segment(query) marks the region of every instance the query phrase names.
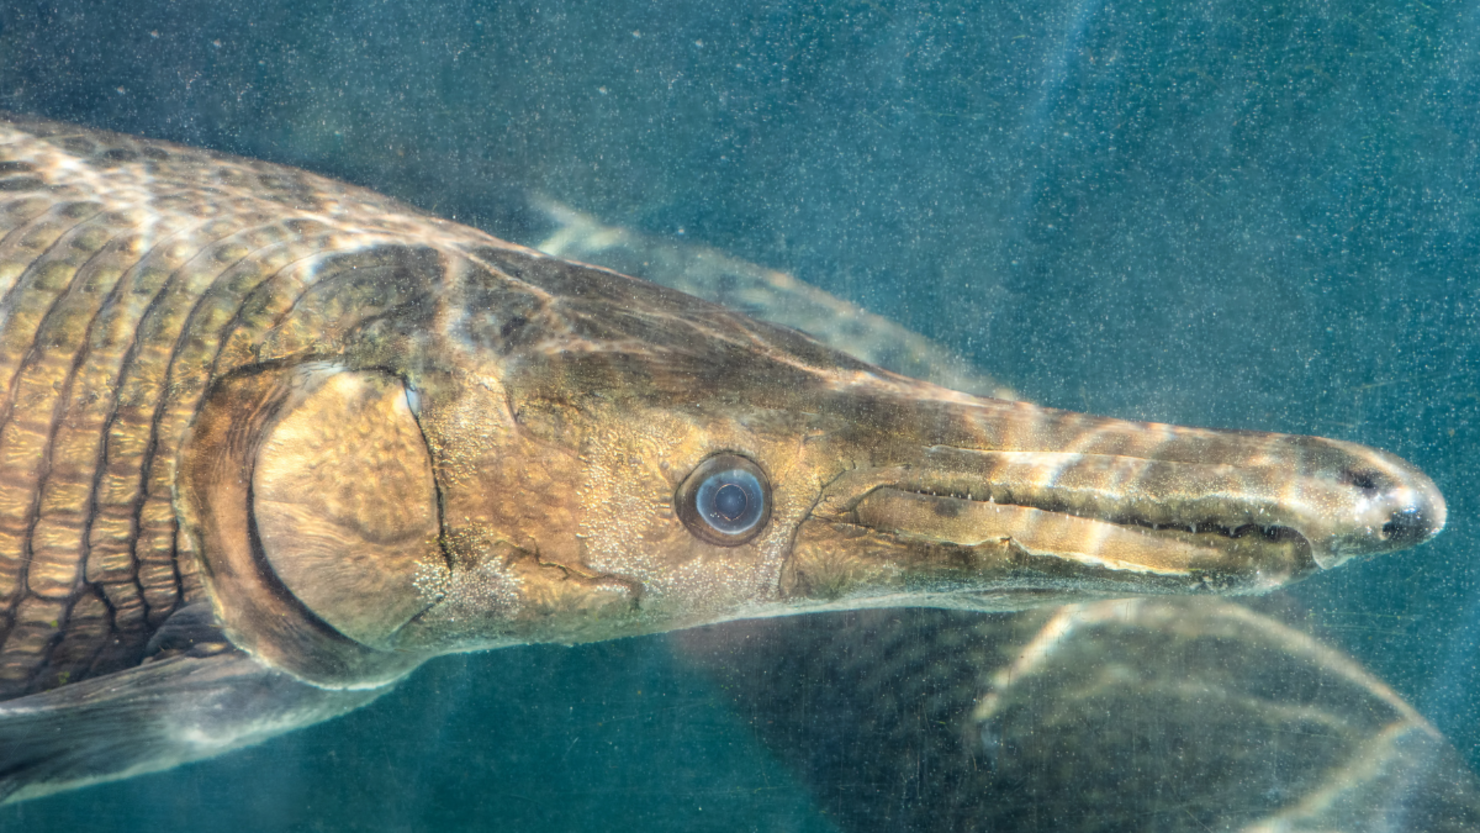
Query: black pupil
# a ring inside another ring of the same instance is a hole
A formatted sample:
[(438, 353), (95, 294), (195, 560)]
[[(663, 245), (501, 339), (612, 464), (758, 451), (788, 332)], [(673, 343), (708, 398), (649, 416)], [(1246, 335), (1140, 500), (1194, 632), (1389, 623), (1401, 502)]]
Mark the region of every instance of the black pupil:
[(764, 474), (754, 462), (736, 455), (718, 454), (701, 463), (684, 482), (675, 496), (679, 517), (693, 534), (709, 543), (724, 546), (738, 546), (750, 541), (764, 528), (769, 517), (770, 488)]
[(748, 501), (744, 490), (735, 484), (729, 483), (721, 487), (714, 496), (714, 509), (718, 515), (728, 521), (736, 521), (744, 515), (747, 507)]

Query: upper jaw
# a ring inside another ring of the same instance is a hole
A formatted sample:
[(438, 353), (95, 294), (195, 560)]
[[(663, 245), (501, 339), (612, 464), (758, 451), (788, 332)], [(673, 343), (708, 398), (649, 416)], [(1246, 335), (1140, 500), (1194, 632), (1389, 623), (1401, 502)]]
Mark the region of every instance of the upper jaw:
[(1034, 603), (1137, 594), (1203, 592), (1244, 593), (1270, 590), (1349, 560), (1404, 549), (1428, 540), (1444, 527), (1444, 500), (1429, 478), (1397, 457), (1358, 445), (1316, 438), (1098, 421), (1096, 431), (1155, 435), (1160, 441), (1066, 443), (1058, 448), (970, 448), (961, 443), (921, 445), (910, 460), (853, 469), (831, 482), (799, 533), (780, 586), (783, 597), (854, 606), (866, 599), (914, 595), (929, 603), (1002, 608)]

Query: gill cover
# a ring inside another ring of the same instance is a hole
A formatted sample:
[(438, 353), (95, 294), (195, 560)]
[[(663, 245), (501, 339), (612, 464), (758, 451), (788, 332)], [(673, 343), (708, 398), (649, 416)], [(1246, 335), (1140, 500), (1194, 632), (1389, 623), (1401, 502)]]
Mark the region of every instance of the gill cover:
[(401, 379), (379, 370), (350, 370), (322, 362), (267, 368), (229, 378), (212, 390), (182, 460), (183, 509), (202, 554), (217, 611), (235, 643), (272, 664), (326, 686), (371, 687), (395, 679), (425, 658), (392, 650), (393, 634), (428, 605), (417, 587), (417, 575), (440, 564), (438, 501), (429, 453)]

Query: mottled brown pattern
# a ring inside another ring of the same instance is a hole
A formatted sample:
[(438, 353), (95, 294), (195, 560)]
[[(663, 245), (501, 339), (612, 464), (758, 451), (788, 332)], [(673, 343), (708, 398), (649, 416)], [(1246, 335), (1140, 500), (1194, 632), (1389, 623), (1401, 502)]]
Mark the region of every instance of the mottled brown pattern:
[[(43, 122), (0, 121), (0, 702), (0, 799), (13, 800), (191, 761), (344, 713), (434, 655), (538, 641), (572, 643), (811, 610), (915, 605), (993, 611), (1142, 594), (1260, 592), (1357, 558), (1394, 552), (1425, 541), (1445, 524), (1444, 499), (1423, 474), (1393, 455), (1337, 440), (1190, 428), (1093, 417), (969, 395), (895, 375), (778, 328), (664, 287), (520, 248), (352, 187), (277, 166)], [(866, 670), (849, 692), (872, 702), (861, 720), (890, 719), (890, 698), (906, 697), (956, 726), (983, 670), (1001, 665), (944, 626), (922, 660), (898, 636), (859, 655)], [(979, 699), (971, 723), (989, 755), (1016, 678), (1050, 671), (1056, 625), (1176, 641), (1176, 614), (1122, 622), (1116, 610), (1173, 610), (1141, 603), (1070, 608), (1053, 617)], [(764, 520), (730, 538), (694, 526), (721, 519), (724, 509), (674, 511), (713, 460), (756, 474)], [(1100, 646), (1092, 640), (1049, 705), (1073, 703), (1079, 679), (1094, 682)], [(1240, 636), (1234, 655), (1260, 666), (1264, 642)], [(1282, 631), (1272, 652), (1300, 660), (1305, 643)], [(1403, 734), (1428, 737), (1404, 705), (1391, 703)], [(1212, 619), (1193, 628), (1194, 653), (1222, 626)], [(884, 684), (895, 673), (921, 676), (927, 688)], [(1318, 677), (1351, 677), (1340, 663), (1325, 662)], [(933, 736), (930, 755), (948, 754), (952, 742)], [(907, 750), (910, 733), (888, 731), (890, 744)], [(951, 812), (952, 794), (929, 803)], [(1235, 687), (1200, 669), (1222, 691)]]
[[(0, 126), (0, 670), (0, 699), (138, 665), (153, 635), (175, 611), (206, 596), (234, 643), (322, 685), (384, 683), (435, 653), (535, 640), (576, 641), (668, 629), (770, 609), (911, 602), (993, 608), (1109, 594), (1262, 590), (1352, 558), (1414, 545), (1443, 526), (1443, 500), (1423, 475), (1390, 455), (1337, 441), (1132, 423), (971, 396), (888, 373), (811, 340), (662, 286), (542, 255), (343, 184), (279, 166), (44, 122), (15, 119)], [(389, 396), (416, 398), (440, 514), (433, 548), (340, 562), (324, 548), (307, 574), (285, 554), (295, 532), (279, 527), (263, 555), (250, 494), (239, 489), (312, 362), (384, 379)], [(716, 450), (745, 454), (773, 476), (775, 505), (763, 534), (733, 550), (701, 542), (672, 513), (673, 488)], [(285, 591), (277, 569), (301, 587), (394, 587), (404, 626), (361, 614), (358, 598)], [(323, 616), (374, 637), (375, 648), (344, 637)], [(365, 574), (378, 563), (401, 564), (398, 578)], [(206, 438), (183, 452), (192, 430)]]
[[(174, 455), (211, 376), (253, 357), (263, 337), (326, 271), (333, 275), (336, 250), (365, 251), (388, 234), (435, 238), (444, 226), (378, 196), (302, 173), (171, 146), (33, 121), (17, 121), (0, 128), (0, 376), (5, 385), (0, 410), (0, 597), (6, 600), (0, 627), (0, 699), (137, 664), (152, 631), (174, 610), (201, 591), (195, 564), (183, 551), (172, 501)], [(357, 281), (322, 281), (332, 295), (301, 322), (296, 339), (310, 343), (374, 312), (363, 284), (379, 285), (369, 273)], [(497, 243), (460, 228), (449, 237), (474, 236), (484, 246)]]
[[(673, 354), (674, 377), (695, 381), (685, 368), (711, 375), (725, 372), (724, 350), (767, 352), (803, 371), (834, 366), (838, 356), (793, 333), (742, 319), (682, 294), (598, 269), (575, 269), (467, 228), (433, 218), (379, 195), (299, 171), (167, 144), (35, 120), (14, 119), (0, 126), (0, 503), (0, 699), (135, 665), (163, 619), (202, 592), (197, 568), (180, 533), (172, 499), (177, 451), (210, 381), (248, 363), (343, 352), (347, 330), (369, 328), (392, 308), (431, 316), (441, 294), (464, 302), (451, 307), (473, 318), (455, 326), (471, 343), (567, 352)], [(470, 298), (450, 285), (466, 269), (482, 276), (465, 286), (484, 297)], [(526, 334), (555, 343), (523, 344)]]

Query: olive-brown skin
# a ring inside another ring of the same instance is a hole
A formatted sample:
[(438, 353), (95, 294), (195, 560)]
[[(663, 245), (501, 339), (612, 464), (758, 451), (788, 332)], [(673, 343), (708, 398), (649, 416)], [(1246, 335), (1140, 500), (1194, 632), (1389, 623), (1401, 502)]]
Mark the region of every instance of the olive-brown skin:
[[(1259, 592), (1349, 559), (1411, 547), (1443, 528), (1444, 501), (1428, 478), (1392, 455), (1336, 440), (1131, 423), (972, 396), (888, 373), (788, 331), (634, 278), (545, 256), (349, 186), (283, 167), (46, 122), (15, 120), (0, 124), (0, 586), (0, 700), (120, 672), (169, 653), (155, 637), (180, 610), (210, 610), (223, 650), (244, 651), (264, 665), (325, 689), (375, 688), (436, 654), (533, 641), (580, 642), (802, 610), (910, 604), (992, 610), (1135, 593)], [(738, 455), (756, 465), (769, 486), (764, 527), (739, 545), (704, 534), (674, 504), (684, 480), (714, 454)]]

